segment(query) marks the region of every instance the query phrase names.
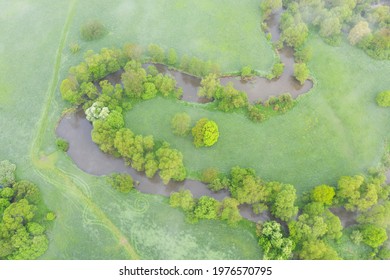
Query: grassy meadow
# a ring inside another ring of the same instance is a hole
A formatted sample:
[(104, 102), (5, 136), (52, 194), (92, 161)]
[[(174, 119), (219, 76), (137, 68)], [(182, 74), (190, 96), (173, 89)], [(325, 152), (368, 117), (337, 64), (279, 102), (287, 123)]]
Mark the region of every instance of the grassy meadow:
[[(28, 179), (39, 185), (45, 202), (58, 216), (49, 232), (49, 249), (42, 259), (179, 259), (183, 258), (200, 259), (256, 259), (261, 257), (252, 223), (244, 222), (237, 228), (231, 228), (220, 222), (204, 222), (194, 225), (186, 224), (182, 211), (169, 207), (166, 197), (133, 193), (126, 195), (118, 194), (107, 185), (105, 178), (91, 176), (80, 171), (64, 153), (55, 151), (55, 127), (63, 110), (68, 106), (60, 98), (59, 83), (67, 74), (69, 67), (81, 61), (83, 52), (89, 49), (99, 50), (104, 47), (120, 47), (126, 42), (134, 42), (145, 46), (151, 42), (174, 48), (181, 54), (185, 53), (220, 62), (224, 71), (238, 70), (250, 62), (258, 70), (267, 71), (273, 63), (273, 53), (260, 31), (260, 14), (257, 1), (248, 1), (247, 6), (231, 1), (228, 6), (220, 2), (194, 1), (188, 6), (186, 1), (176, 1), (169, 13), (164, 9), (170, 1), (133, 1), (131, 5), (125, 0), (109, 1), (76, 1), (22, 0), (0, 2), (0, 29), (0, 142), (0, 159), (8, 159), (18, 165), (17, 176), (21, 179)], [(82, 42), (79, 34), (80, 26), (91, 18), (101, 20), (108, 28), (109, 34), (101, 40), (90, 42)], [(76, 41), (81, 47), (80, 53), (72, 55), (68, 46)], [(212, 26), (205, 20), (211, 17), (205, 13), (206, 9), (219, 16), (213, 18)], [(189, 20), (185, 29), (180, 24), (179, 16)], [(222, 32), (225, 27), (230, 33)]]
[[(126, 115), (126, 125), (136, 133), (155, 136), (155, 138), (167, 141), (184, 153), (184, 162), (194, 178), (200, 170), (210, 167), (216, 167), (223, 172), (228, 172), (232, 166), (250, 167), (255, 169), (260, 177), (269, 180), (281, 181), (294, 184), (300, 193), (322, 183), (335, 184), (339, 176), (359, 174), (377, 165), (384, 150), (384, 144), (390, 133), (390, 110), (378, 107), (375, 102), (375, 98), (378, 93), (390, 87), (390, 66), (388, 62), (372, 60), (361, 51), (344, 43), (341, 47), (332, 47), (323, 43), (321, 39), (313, 36), (308, 43), (314, 51), (313, 58), (309, 66), (315, 81), (315, 86), (308, 94), (300, 96), (297, 106), (287, 113), (273, 118), (263, 123), (252, 123), (245, 115), (238, 113), (225, 113), (208, 109), (207, 105), (200, 104), (190, 105), (180, 101), (157, 99), (139, 103)], [(216, 121), (219, 127), (220, 135), (218, 142), (212, 148), (196, 148), (192, 143), (192, 136), (178, 137), (173, 134), (170, 126), (170, 122), (175, 113), (186, 111), (192, 118), (194, 123), (203, 116)]]

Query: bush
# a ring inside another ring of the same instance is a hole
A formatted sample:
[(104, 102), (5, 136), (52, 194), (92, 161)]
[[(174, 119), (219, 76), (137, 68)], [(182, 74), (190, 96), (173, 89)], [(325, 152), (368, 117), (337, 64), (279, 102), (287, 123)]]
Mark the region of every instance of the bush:
[(376, 98), (377, 104), (382, 107), (390, 107), (390, 90), (386, 90), (378, 94)]
[(309, 70), (306, 64), (304, 63), (296, 63), (294, 66), (294, 74), (295, 78), (299, 81), (302, 86), (306, 80), (309, 76)]
[(48, 221), (53, 221), (56, 217), (55, 213), (51, 212), (49, 212), (48, 214), (47, 212), (46, 219)]
[(217, 124), (213, 121), (211, 121), (206, 118), (201, 118), (192, 129), (192, 134), (194, 138), (194, 145), (197, 147), (207, 146), (211, 146), (215, 144), (217, 141), (219, 137), (219, 133)]
[(62, 151), (67, 152), (69, 148), (69, 144), (68, 141), (62, 138), (58, 138), (56, 141), (57, 148)]
[(250, 106), (248, 111), (249, 113), (249, 117), (252, 121), (257, 122), (261, 122), (265, 120), (266, 119), (266, 115), (262, 113), (261, 109), (255, 106)]
[(172, 118), (171, 123), (171, 127), (173, 131), (174, 134), (180, 136), (184, 136), (188, 134), (190, 130), (191, 121), (191, 117), (186, 113), (184, 112), (182, 113), (178, 113)]
[(72, 54), (75, 54), (79, 52), (81, 48), (79, 44), (77, 43), (71, 43), (69, 46), (69, 48)]
[(94, 20), (86, 23), (82, 26), (81, 31), (81, 36), (83, 40), (90, 41), (100, 39), (106, 35), (107, 31), (104, 25), (100, 22), (96, 20)]
[(218, 178), (219, 173), (218, 169), (214, 168), (210, 167), (212, 168), (208, 168), (202, 171), (201, 177), (201, 181), (208, 184), (212, 182), (216, 179)]
[(123, 193), (128, 193), (132, 190), (133, 186), (133, 181), (132, 177), (128, 174), (114, 174), (110, 176), (109, 181), (109, 182), (113, 188)]

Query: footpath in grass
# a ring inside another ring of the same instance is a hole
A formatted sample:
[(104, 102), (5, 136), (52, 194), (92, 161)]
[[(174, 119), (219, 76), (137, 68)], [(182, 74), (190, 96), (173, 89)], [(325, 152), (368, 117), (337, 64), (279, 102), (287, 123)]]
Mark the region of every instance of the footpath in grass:
[[(204, 168), (215, 167), (224, 172), (237, 165), (254, 168), (259, 176), (265, 179), (285, 182), (294, 184), (300, 193), (322, 183), (334, 184), (340, 176), (358, 174), (378, 164), (384, 150), (384, 143), (390, 132), (390, 110), (376, 106), (375, 95), (389, 87), (390, 65), (388, 61), (377, 61), (370, 58), (361, 51), (346, 44), (339, 47), (332, 47), (323, 43), (321, 39), (314, 37), (308, 40), (314, 51), (313, 59), (309, 65), (316, 82), (315, 87), (306, 95), (302, 96), (297, 106), (288, 113), (273, 118), (263, 123), (253, 123), (243, 115), (238, 113), (224, 113), (207, 109), (201, 104), (190, 105), (180, 101), (157, 99), (139, 103), (126, 115), (126, 125), (138, 134), (154, 135), (156, 139), (166, 140), (175, 148), (183, 152), (185, 165), (193, 176)], [(194, 148), (191, 136), (184, 138), (173, 135), (170, 125), (171, 118), (178, 112), (186, 112), (191, 116), (194, 124), (199, 118), (206, 117), (217, 122), (220, 133), (218, 143), (209, 148)]]

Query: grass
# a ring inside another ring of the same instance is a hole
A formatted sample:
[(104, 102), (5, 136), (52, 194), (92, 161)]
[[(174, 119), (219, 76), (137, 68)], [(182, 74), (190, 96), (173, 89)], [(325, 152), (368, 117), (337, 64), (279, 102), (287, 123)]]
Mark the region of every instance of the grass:
[[(250, 167), (255, 169), (258, 175), (267, 180), (275, 180), (294, 184), (300, 193), (320, 184), (325, 183), (334, 185), (340, 176), (359, 174), (378, 164), (384, 149), (384, 144), (390, 133), (390, 110), (378, 107), (375, 102), (376, 94), (390, 87), (390, 63), (383, 61), (374, 61), (361, 51), (346, 44), (337, 48), (326, 45), (319, 38), (312, 36), (308, 43), (314, 51), (312, 60), (309, 65), (316, 82), (315, 86), (308, 94), (301, 97), (297, 105), (288, 113), (274, 117), (263, 123), (253, 123), (244, 115), (237, 113), (228, 114), (209, 109), (205, 106), (200, 104), (189, 105), (181, 101), (161, 99), (161, 98), (139, 103), (126, 114), (126, 125), (138, 134), (154, 135), (156, 139), (166, 140), (183, 153), (185, 166), (189, 169), (191, 176), (195, 177), (204, 168), (215, 167), (224, 172), (228, 172), (232, 166)], [(219, 140), (213, 147), (196, 149), (192, 142), (191, 136), (184, 138), (174, 136), (170, 127), (170, 121), (177, 112), (186, 112), (191, 116), (194, 123), (204, 116), (218, 123), (220, 134)]]
[[(216, 52), (206, 55), (206, 46), (215, 44), (213, 36), (221, 30), (214, 30), (209, 34), (195, 33), (188, 29), (175, 34), (177, 40), (171, 42), (172, 37), (162, 33), (151, 36), (156, 26), (147, 21), (142, 24), (138, 22), (145, 14), (163, 17), (166, 30), (178, 29), (175, 16), (179, 12), (174, 10), (166, 17), (166, 12), (161, 9), (166, 2), (134, 4), (135, 10), (125, 1), (96, 2), (88, 1), (58, 1), (41, 0), (37, 1), (0, 2), (0, 20), (7, 23), (0, 26), (0, 126), (0, 159), (8, 159), (18, 164), (17, 175), (19, 179), (28, 179), (39, 185), (48, 208), (54, 211), (57, 217), (49, 233), (49, 249), (42, 259), (179, 259), (183, 258), (198, 259), (259, 259), (261, 255), (251, 222), (243, 223), (237, 228), (231, 228), (221, 222), (203, 222), (193, 225), (186, 223), (182, 211), (169, 207), (167, 199), (160, 196), (137, 194), (124, 195), (117, 193), (108, 186), (104, 177), (95, 177), (81, 172), (65, 154), (56, 150), (55, 128), (61, 113), (67, 105), (61, 99), (59, 93), (59, 81), (65, 77), (70, 66), (78, 63), (87, 49), (99, 50), (104, 47), (121, 46), (126, 42), (131, 41), (145, 45), (151, 42), (175, 48), (180, 52), (196, 55), (203, 59), (216, 59)], [(238, 31), (227, 36), (217, 38), (225, 54), (218, 59), (228, 62), (224, 65), (226, 71), (248, 63), (255, 55), (258, 62), (255, 66), (260, 70), (268, 70), (274, 59), (267, 54), (267, 59), (257, 59), (260, 52), (273, 54), (258, 30), (259, 12), (244, 6), (232, 8), (220, 7), (213, 3), (215, 12), (226, 12), (216, 28), (233, 27), (233, 22), (223, 23), (223, 19), (238, 17), (239, 13), (246, 11), (248, 15), (245, 19), (251, 27), (243, 31), (253, 30), (247, 41), (240, 39)], [(89, 42), (80, 41), (80, 27), (85, 21), (96, 18), (103, 21), (110, 33), (100, 40)], [(201, 6), (195, 10), (192, 6), (181, 7), (184, 15), (197, 10), (205, 25)], [(81, 51), (73, 55), (68, 46), (73, 42), (80, 42)], [(241, 59), (236, 48), (241, 48), (243, 44), (252, 51)], [(189, 38), (203, 43), (199, 45), (190, 43)], [(208, 1), (197, 1), (193, 5), (198, 6)], [(254, 7), (256, 1), (247, 2)], [(194, 20), (192, 13), (189, 19)], [(234, 52), (234, 57), (228, 58)]]

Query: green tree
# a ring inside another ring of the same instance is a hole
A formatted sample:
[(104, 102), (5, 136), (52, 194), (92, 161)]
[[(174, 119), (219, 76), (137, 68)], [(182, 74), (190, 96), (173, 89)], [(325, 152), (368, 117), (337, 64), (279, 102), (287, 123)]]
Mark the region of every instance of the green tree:
[(195, 205), (195, 201), (190, 190), (186, 190), (182, 189), (178, 191), (180, 192), (175, 192), (171, 193), (170, 197), (169, 202), (172, 207), (178, 208), (182, 208), (185, 212), (189, 212), (193, 211)]
[(128, 97), (137, 98), (141, 98), (141, 97), (144, 92), (144, 84), (146, 81), (146, 71), (142, 68), (138, 68), (136, 69), (129, 69), (124, 72), (121, 77), (122, 82), (124, 87), (124, 91), (125, 93)]
[(251, 67), (252, 66), (247, 65), (249, 66), (244, 66), (241, 70), (241, 77), (242, 79), (246, 79), (252, 77), (253, 73), (253, 71)]
[(164, 62), (165, 54), (164, 49), (163, 49), (159, 46), (155, 44), (150, 44), (148, 47), (148, 52), (153, 62)]
[(179, 113), (175, 114), (171, 121), (171, 127), (175, 135), (184, 136), (188, 134), (191, 129), (190, 127), (191, 123), (191, 118), (187, 113), (183, 112), (181, 113)]
[(41, 198), (40, 194), (39, 189), (35, 184), (26, 180), (21, 180), (14, 184), (13, 188), (14, 192), (14, 201), (18, 201), (22, 199), (26, 199), (29, 203), (33, 204), (37, 204), (40, 202)]
[(132, 43), (128, 43), (124, 45), (123, 49), (123, 53), (128, 60), (139, 60), (142, 55), (142, 48), (138, 45)]
[(216, 143), (219, 137), (219, 133), (217, 124), (213, 121), (211, 121), (206, 118), (201, 118), (192, 129), (192, 133), (194, 140), (194, 145), (197, 147), (207, 146), (211, 146)]
[(384, 228), (379, 227), (375, 225), (368, 224), (362, 226), (361, 231), (363, 238), (363, 242), (369, 246), (375, 249), (382, 245), (388, 238), (386, 231)]
[(108, 179), (108, 181), (111, 185), (113, 188), (122, 193), (129, 193), (133, 188), (133, 178), (128, 174), (112, 174)]
[(295, 78), (299, 81), (302, 86), (306, 80), (309, 76), (309, 70), (306, 64), (304, 63), (298, 63), (294, 64), (294, 74)]
[(265, 19), (269, 17), (268, 16), (276, 11), (281, 8), (282, 8), (282, 0), (265, 0), (261, 2), (260, 7), (263, 14), (263, 16)]
[(377, 95), (376, 100), (378, 105), (382, 107), (390, 107), (390, 90), (385, 90)]
[(283, 237), (280, 224), (275, 221), (271, 221), (263, 224), (261, 231), (259, 240), (259, 244), (263, 250), (265, 260), (286, 260), (292, 258), (292, 252), (295, 246), (293, 241), (291, 239)]
[(368, 22), (364, 21), (359, 21), (350, 31), (348, 37), (348, 39), (351, 45), (355, 45), (359, 43), (364, 37), (369, 35), (371, 32), (370, 28), (369, 27)]
[(218, 178), (219, 174), (219, 172), (217, 168), (209, 167), (211, 168), (204, 169), (201, 174), (201, 181), (208, 184), (214, 181), (214, 180)]
[(143, 86), (144, 86), (144, 91), (141, 96), (142, 98), (142, 99), (146, 100), (151, 99), (155, 97), (157, 93), (157, 90), (154, 84), (149, 82), (145, 82)]
[(107, 34), (107, 31), (105, 27), (101, 22), (96, 20), (91, 20), (93, 21), (86, 22), (81, 28), (81, 38), (87, 41), (90, 41), (99, 39), (103, 37)]
[(337, 17), (333, 16), (331, 16), (326, 18), (321, 22), (320, 29), (320, 35), (324, 37), (333, 37), (331, 36), (339, 35), (341, 32), (341, 25), (340, 21)]
[(158, 160), (159, 164), (159, 168), (160, 170), (159, 174), (162, 179), (164, 184), (168, 184), (168, 182), (172, 179), (176, 181), (183, 181), (186, 176), (186, 170), (183, 164), (183, 155), (178, 151), (174, 149), (169, 148), (169, 145), (165, 144), (156, 151), (156, 156)]
[(299, 257), (302, 259), (307, 260), (336, 260), (340, 259), (340, 258), (335, 250), (323, 241), (321, 240), (310, 240), (312, 241), (308, 241), (304, 242), (302, 248), (299, 253)]
[(294, 187), (291, 185), (284, 185), (282, 190), (277, 194), (273, 203), (271, 207), (271, 212), (275, 217), (279, 218), (284, 221), (287, 221), (297, 214), (299, 208), (295, 206), (296, 195), (296, 191)]
[(291, 25), (282, 32), (282, 39), (287, 45), (292, 47), (295, 49), (301, 47), (306, 40), (308, 36), (308, 28), (306, 24), (302, 22), (299, 22), (301, 23)]
[(7, 160), (4, 160), (0, 162), (0, 186), (7, 187), (11, 186), (15, 181), (15, 174), (16, 166), (17, 165), (13, 164)]
[(194, 212), (195, 217), (199, 219), (207, 219), (214, 220), (218, 218), (218, 214), (221, 206), (220, 202), (211, 197), (206, 196), (202, 196), (198, 201), (195, 207)]
[(390, 202), (388, 201), (387, 201), (382, 204), (378, 204), (372, 207), (369, 211), (361, 213), (357, 218), (358, 223), (363, 224), (372, 224), (376, 225), (380, 227), (387, 228), (390, 226)]
[(172, 66), (176, 65), (177, 61), (177, 55), (176, 51), (172, 48), (170, 48), (167, 55), (167, 64), (171, 66)]
[(229, 225), (235, 226), (242, 218), (238, 207), (239, 203), (236, 199), (227, 197), (222, 202), (220, 210), (220, 217), (222, 220), (226, 220)]
[(73, 104), (78, 105), (82, 103), (83, 101), (82, 97), (82, 93), (79, 90), (79, 85), (77, 81), (74, 77), (71, 76), (66, 79), (63, 80), (60, 86), (60, 92), (62, 96), (63, 99)]
[(322, 203), (326, 205), (332, 205), (333, 199), (335, 195), (335, 191), (334, 188), (326, 185), (322, 185), (315, 187), (311, 192), (311, 198), (313, 201)]
[(231, 111), (235, 109), (246, 107), (248, 104), (248, 98), (246, 93), (241, 91), (236, 90), (231, 82), (229, 82), (226, 86), (222, 87), (220, 91), (219, 89), (215, 95), (215, 99), (217, 99), (218, 103), (217, 108), (225, 112)]
[(221, 85), (219, 79), (218, 79), (216, 74), (212, 73), (204, 77), (201, 81), (201, 86), (198, 92), (198, 96), (200, 97), (204, 97), (208, 99), (213, 99), (219, 90), (221, 90)]

